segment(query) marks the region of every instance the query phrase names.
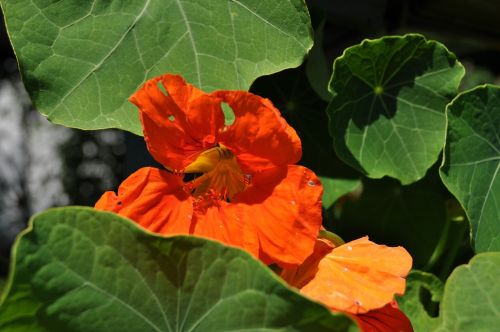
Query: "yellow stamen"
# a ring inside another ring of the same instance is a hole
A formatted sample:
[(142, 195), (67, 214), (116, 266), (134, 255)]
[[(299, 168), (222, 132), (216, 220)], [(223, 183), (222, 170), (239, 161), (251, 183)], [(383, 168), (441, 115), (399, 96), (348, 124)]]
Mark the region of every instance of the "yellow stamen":
[(230, 199), (236, 194), (244, 190), (248, 184), (248, 180), (243, 173), (240, 168), (233, 153), (229, 149), (222, 145), (209, 149), (205, 151), (192, 163), (185, 168), (184, 173), (204, 173), (203, 175), (185, 184), (187, 190), (192, 191), (193, 196), (197, 197), (209, 193), (213, 194), (220, 199)]

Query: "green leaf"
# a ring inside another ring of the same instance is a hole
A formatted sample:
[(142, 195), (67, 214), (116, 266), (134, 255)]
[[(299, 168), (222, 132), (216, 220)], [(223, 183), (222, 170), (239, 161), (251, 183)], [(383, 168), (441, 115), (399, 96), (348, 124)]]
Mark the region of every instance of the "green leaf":
[(441, 238), (441, 232), (446, 229), (446, 195), (442, 192), (444, 189), (435, 171), (421, 180), (409, 186), (402, 186), (396, 180), (390, 179), (374, 180), (365, 178), (362, 182), (362, 191), (358, 198), (348, 199), (340, 205), (334, 205), (333, 211), (335, 218), (331, 224), (325, 224), (326, 228), (340, 235), (346, 242), (363, 236), (368, 235), (372, 241), (389, 245), (402, 245), (409, 251), (414, 260), (414, 267), (418, 268), (424, 266), (432, 255)]
[(360, 44), (346, 49), (343, 55), (335, 60), (333, 73), (330, 83), (330, 90), (333, 96), (327, 110), (330, 120), (330, 132), (334, 141), (334, 146), (340, 158), (352, 166), (373, 178), (380, 178), (387, 175), (398, 179), (404, 184), (409, 184), (423, 177), (428, 169), (435, 163), (444, 144), (446, 127), (445, 106), (456, 93), (461, 79), (464, 74), (464, 68), (443, 45), (434, 41), (427, 41), (423, 36), (411, 34), (403, 36), (392, 36), (374, 40), (365, 40)]
[(421, 290), (425, 289), (429, 291), (431, 295), (431, 301), (438, 304), (441, 300), (443, 295), (444, 286), (440, 279), (432, 274), (416, 270), (410, 272), (407, 278), (407, 286), (404, 296), (398, 297), (397, 301), (400, 308), (408, 317), (412, 323), (415, 332), (427, 332), (431, 331), (437, 327), (439, 323), (439, 320), (430, 316), (429, 315), (421, 301)]
[(476, 252), (493, 251), (500, 251), (500, 133), (500, 87), (485, 85), (460, 94), (447, 107), (448, 129), (443, 164), (440, 170), (440, 174), (444, 183), (460, 202), (464, 208), (471, 224), (473, 245)]
[(323, 41), (324, 27), (326, 22), (326, 18), (324, 18), (315, 30), (314, 45), (309, 53), (306, 63), (306, 74), (309, 84), (319, 97), (326, 102), (330, 101), (332, 97), (327, 88), (329, 79), (331, 75), (331, 68), (327, 63), (323, 48)]
[(309, 15), (304, 2), (300, 0), (258, 2), (250, 0), (219, 0), (203, 1), (181, 0), (82, 1), (66, 0), (0, 0), (9, 34), (18, 59), (24, 83), (37, 109), (55, 123), (84, 129), (119, 128), (141, 134), (141, 128), (136, 108), (126, 100), (145, 80), (166, 72), (182, 74), (189, 82), (206, 91), (217, 89), (247, 89), (257, 77), (299, 65), (312, 45), (312, 32)]
[(449, 277), (446, 283), (443, 298), (440, 309), (440, 325), (434, 332), (456, 331), (493, 332), (497, 331), (500, 324), (500, 284), (497, 279), (500, 275), (500, 252), (492, 252), (479, 254), (472, 258), (468, 265), (463, 265), (456, 268)]
[(326, 308), (301, 296), (286, 286), (266, 267), (241, 250), (225, 246), (213, 241), (188, 236), (162, 237), (145, 232), (134, 223), (111, 213), (98, 211), (90, 208), (72, 207), (49, 210), (36, 216), (32, 221), (31, 226), (18, 240), (15, 247), (14, 261), (9, 279), (8, 292), (0, 308), (0, 331), (228, 331), (232, 330), (265, 331), (345, 331), (354, 325), (351, 320), (340, 314), (333, 314)]
[(323, 208), (328, 209), (341, 197), (351, 192), (357, 188), (361, 185), (361, 180), (357, 179), (338, 179), (319, 176), (319, 177), (324, 189), (322, 200)]

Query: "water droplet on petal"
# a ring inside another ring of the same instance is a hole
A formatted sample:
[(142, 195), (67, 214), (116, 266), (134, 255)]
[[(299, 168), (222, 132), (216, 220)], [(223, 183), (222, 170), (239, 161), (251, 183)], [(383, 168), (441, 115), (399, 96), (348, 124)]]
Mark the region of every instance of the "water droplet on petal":
[(347, 272), (348, 270), (347, 266), (346, 268), (345, 266), (343, 269), (344, 272)]
[(188, 214), (187, 217), (187, 219), (192, 219), (192, 215), (190, 214)]
[(290, 202), (292, 205), (296, 205), (296, 201), (295, 200), (291, 200)]
[(352, 251), (352, 247), (351, 246), (347, 246), (347, 250)]
[(175, 120), (175, 116), (173, 115), (169, 115), (168, 118), (169, 121), (173, 122)]
[(312, 187), (316, 185), (317, 184), (313, 181), (311, 180), (307, 182), (308, 185)]
[(362, 304), (362, 302), (358, 300), (355, 300), (354, 302), (357, 306), (361, 306)]

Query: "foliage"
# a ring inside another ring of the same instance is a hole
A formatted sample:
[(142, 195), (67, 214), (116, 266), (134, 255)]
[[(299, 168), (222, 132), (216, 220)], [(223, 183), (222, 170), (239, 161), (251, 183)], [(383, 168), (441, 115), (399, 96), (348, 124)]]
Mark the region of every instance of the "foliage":
[(182, 236), (165, 238), (144, 232), (133, 223), (114, 214), (81, 207), (70, 207), (50, 210), (34, 217), (28, 230), (24, 232), (15, 245), (15, 274), (11, 275), (6, 299), (0, 310), (0, 331), (110, 331), (119, 326), (121, 331), (215, 331), (241, 329), (265, 329), (271, 331), (343, 331), (353, 324), (350, 320), (300, 296), (281, 282), (270, 270), (243, 251), (199, 238)]
[[(464, 77), (465, 71), (457, 56), (443, 44), (416, 33), (365, 40), (344, 50), (332, 63), (323, 42), (330, 26), (324, 16), (315, 25), (313, 49), (313, 28), (306, 3), (300, 0), (259, 1), (247, 0), (148, 0), (142, 1), (0, 0), (9, 36), (15, 51), (23, 81), (35, 107), (53, 123), (83, 129), (117, 128), (143, 135), (138, 111), (127, 99), (148, 79), (166, 73), (180, 74), (191, 84), (207, 92), (215, 90), (249, 90), (272, 101), (303, 142), (300, 163), (318, 174), (323, 186), (323, 227), (319, 236), (338, 245), (366, 234), (374, 241), (405, 247), (412, 256), (415, 270), (408, 276), (406, 294), (398, 298), (399, 306), (411, 320), (415, 331), (493, 331), (498, 328), (500, 253), (500, 87), (490, 84), (474, 87), (483, 78)], [(114, 214), (80, 206), (49, 210), (36, 216), (14, 245), (9, 278), (1, 294), (0, 331), (211, 331), (234, 330), (298, 331), (354, 331), (358, 327), (345, 314), (335, 313), (286, 286), (277, 276), (281, 268), (271, 264), (273, 271), (244, 251), (207, 239), (185, 236), (159, 237)], [(285, 197), (297, 210), (300, 203)], [(466, 234), (467, 218), (471, 235)], [(458, 93), (461, 85), (469, 90)], [(169, 90), (161, 98), (170, 98)], [(237, 115), (226, 126), (238, 120)]]

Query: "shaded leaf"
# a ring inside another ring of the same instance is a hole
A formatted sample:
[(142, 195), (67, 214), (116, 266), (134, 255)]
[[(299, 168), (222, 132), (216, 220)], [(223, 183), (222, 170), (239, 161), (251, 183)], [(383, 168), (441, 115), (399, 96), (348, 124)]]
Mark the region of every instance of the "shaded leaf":
[(398, 304), (401, 310), (409, 317), (415, 332), (427, 332), (431, 331), (438, 326), (439, 320), (430, 316), (421, 301), (421, 290), (425, 289), (430, 292), (432, 302), (439, 303), (441, 300), (443, 294), (444, 286), (440, 279), (432, 274), (421, 271), (413, 270), (407, 277), (407, 285), (405, 295), (397, 298)]
[(448, 124), (447, 138), (443, 163), (440, 170), (440, 174), (444, 183), (460, 202), (464, 208), (471, 224), (473, 245), (476, 252), (500, 250), (500, 96), (500, 87), (485, 85), (460, 94), (447, 108)]
[(393, 246), (401, 245), (407, 249), (413, 257), (415, 268), (422, 267), (432, 255), (441, 237), (441, 232), (446, 228), (446, 193), (437, 175), (429, 176), (409, 186), (402, 186), (397, 181), (390, 179), (377, 180), (363, 179), (363, 190), (359, 198), (348, 199), (340, 204), (334, 205), (333, 210), (335, 218), (332, 223), (324, 225), (326, 228), (338, 234), (346, 241), (352, 240), (367, 235), (375, 242)]
[(355, 179), (359, 178), (359, 173), (343, 163), (335, 154), (333, 149), (328, 131), (328, 118), (324, 111), (327, 105), (313, 90), (307, 79), (305, 65), (293, 70), (286, 70), (276, 74), (262, 77), (256, 80), (251, 89), (252, 92), (270, 99), (290, 125), (296, 130), (301, 140), (303, 153), (300, 164), (312, 169), (317, 174), (332, 178)]
[(332, 97), (328, 90), (328, 82), (331, 75), (331, 68), (327, 63), (323, 48), (323, 38), (326, 19), (323, 20), (315, 30), (314, 45), (309, 54), (306, 63), (306, 75), (310, 85), (312, 88), (322, 100), (329, 102)]
[(456, 94), (460, 81), (464, 74), (464, 68), (443, 45), (434, 41), (427, 41), (423, 36), (411, 34), (410, 35), (385, 37), (375, 40), (365, 40), (360, 44), (346, 49), (343, 55), (335, 60), (330, 87), (333, 96), (327, 110), (330, 120), (330, 132), (334, 140), (334, 147), (342, 160), (373, 178), (380, 178), (387, 175), (398, 179), (405, 185), (421, 179), (436, 160), (444, 144), (446, 121), (444, 112), (446, 104)]
[(204, 90), (225, 89), (247, 89), (256, 77), (299, 65), (312, 45), (312, 33), (309, 16), (304, 2), (300, 0), (261, 2), (247, 0), (203, 1), (178, 0), (88, 1), (65, 0), (61, 1), (1, 0), (7, 28), (17, 56), (25, 85), (37, 109), (55, 123), (85, 129), (96, 129), (114, 127), (142, 134), (137, 112), (127, 99), (145, 80), (166, 72), (182, 74), (189, 82)]
[(147, 233), (132, 222), (114, 214), (81, 207), (71, 207), (51, 210), (38, 215), (32, 221), (32, 227), (23, 233), (15, 248), (15, 264), (10, 276), (7, 294), (0, 308), (0, 331), (220, 331), (239, 330), (294, 331), (345, 331), (354, 325), (346, 316), (331, 313), (328, 309), (301, 296), (287, 287), (266, 267), (241, 250), (224, 246), (213, 241), (187, 236), (161, 237)]

